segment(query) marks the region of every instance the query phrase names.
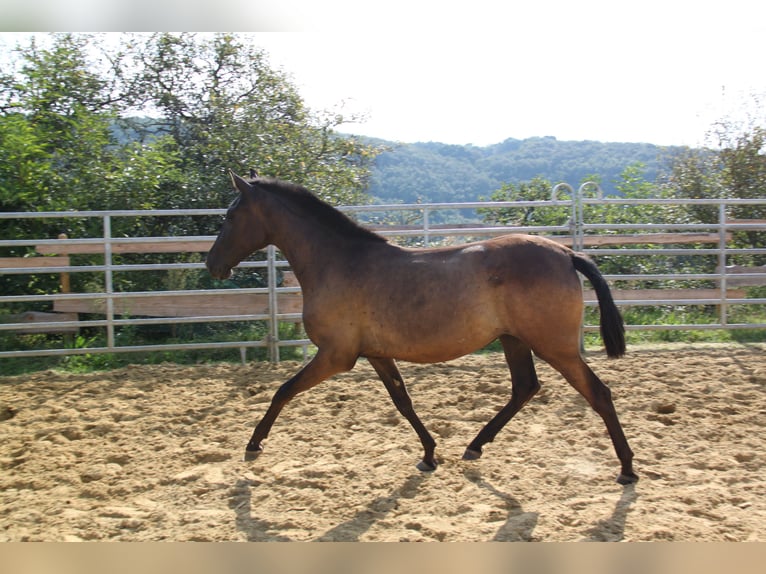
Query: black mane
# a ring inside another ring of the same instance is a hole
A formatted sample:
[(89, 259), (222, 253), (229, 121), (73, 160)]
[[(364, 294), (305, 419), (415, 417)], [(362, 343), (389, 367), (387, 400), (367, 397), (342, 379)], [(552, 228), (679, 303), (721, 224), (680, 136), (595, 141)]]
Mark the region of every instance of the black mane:
[(317, 197), (304, 187), (277, 179), (259, 177), (249, 180), (250, 185), (255, 185), (274, 194), (282, 200), (286, 200), (290, 207), (296, 208), (301, 212), (316, 219), (323, 225), (338, 233), (350, 238), (361, 240), (379, 242), (388, 242), (385, 238), (363, 227), (329, 204)]

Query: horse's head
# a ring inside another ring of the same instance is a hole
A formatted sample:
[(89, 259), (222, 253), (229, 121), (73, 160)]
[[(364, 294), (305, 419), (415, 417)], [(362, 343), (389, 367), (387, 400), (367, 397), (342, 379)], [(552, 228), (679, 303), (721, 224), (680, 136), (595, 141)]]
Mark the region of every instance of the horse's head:
[(266, 246), (268, 242), (261, 215), (259, 196), (263, 193), (254, 183), (250, 182), (231, 172), (232, 181), (239, 194), (228, 208), (222, 228), (206, 259), (206, 266), (212, 276), (217, 279), (225, 279), (229, 277), (232, 269), (253, 252)]

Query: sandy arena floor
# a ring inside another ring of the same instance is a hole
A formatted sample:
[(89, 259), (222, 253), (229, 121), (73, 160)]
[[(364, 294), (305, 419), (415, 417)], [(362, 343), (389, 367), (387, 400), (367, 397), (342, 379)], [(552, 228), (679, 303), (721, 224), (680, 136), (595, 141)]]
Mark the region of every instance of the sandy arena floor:
[(461, 461), (463, 450), (488, 419), (509, 399), (510, 382), (501, 354), (470, 356), (444, 365), (399, 365), (419, 415), (436, 439), (441, 465), (435, 473), (421, 473), (414, 467), (422, 452), (416, 434), (396, 411), (370, 366), (363, 359), (352, 372), (329, 380), (290, 403), (276, 422), (263, 454), (255, 462), (241, 462), (244, 446), (278, 386), (299, 368), (297, 363), (199, 366), (141, 366), (87, 375), (44, 372), (0, 380), (0, 541), (74, 541), (78, 540), (171, 541), (619, 541), (766, 541), (766, 433), (766, 347), (757, 345), (632, 349), (624, 359), (609, 360), (599, 353), (589, 353), (588, 363), (612, 389), (616, 407), (635, 455), (638, 485), (623, 487), (613, 481), (620, 469), (602, 421), (558, 374), (538, 360), (542, 391), (499, 435), (477, 462)]

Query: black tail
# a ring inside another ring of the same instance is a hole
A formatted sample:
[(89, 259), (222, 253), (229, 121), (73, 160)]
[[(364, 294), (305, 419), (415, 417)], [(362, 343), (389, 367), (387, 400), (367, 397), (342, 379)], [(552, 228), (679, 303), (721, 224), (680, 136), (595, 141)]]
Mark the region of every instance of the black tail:
[(571, 257), (575, 269), (584, 275), (593, 286), (599, 303), (600, 317), (600, 331), (608, 356), (615, 358), (623, 356), (626, 350), (624, 322), (620, 313), (613, 300), (609, 286), (593, 261), (583, 255), (573, 253)]

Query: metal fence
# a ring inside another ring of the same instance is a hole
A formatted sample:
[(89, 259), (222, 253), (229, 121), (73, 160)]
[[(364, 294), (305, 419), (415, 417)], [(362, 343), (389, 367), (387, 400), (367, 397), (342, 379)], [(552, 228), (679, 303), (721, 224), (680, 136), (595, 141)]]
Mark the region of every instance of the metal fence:
[[(214, 236), (114, 237), (113, 222), (120, 218), (206, 217), (223, 215), (224, 210), (185, 210), (0, 213), (4, 237), (0, 237), (0, 250), (27, 251), (24, 257), (0, 257), (0, 275), (61, 275), (61, 285), (54, 293), (0, 293), (0, 336), (6, 343), (0, 351), (0, 359), (9, 357), (219, 349), (231, 349), (245, 361), (248, 349), (266, 348), (272, 361), (279, 361), (281, 347), (298, 347), (309, 354), (311, 342), (302, 335), (280, 336), (280, 323), (300, 324), (300, 309), (280, 310), (284, 296), (299, 297), (301, 287), (280, 282), (289, 264), (274, 247), (267, 248), (261, 257), (241, 263), (240, 269), (259, 269), (265, 276), (265, 286), (242, 289), (165, 289), (149, 291), (115, 290), (115, 276), (128, 272), (170, 273), (205, 269), (203, 262), (143, 263), (119, 263), (118, 253), (206, 253)], [(597, 185), (587, 183), (577, 189), (562, 183), (552, 189), (550, 199), (537, 201), (347, 206), (340, 209), (394, 242), (425, 247), (475, 240), (510, 233), (531, 233), (549, 236), (593, 257), (598, 263), (614, 257), (629, 258), (652, 257), (705, 258), (716, 263), (704, 272), (672, 271), (607, 274), (610, 283), (628, 288), (614, 290), (617, 306), (716, 306), (717, 312), (712, 322), (680, 324), (628, 324), (628, 330), (686, 329), (691, 330), (765, 328), (766, 323), (757, 320), (731, 321), (733, 307), (766, 305), (755, 289), (741, 289), (766, 284), (765, 269), (751, 263), (766, 252), (763, 244), (738, 247), (732, 236), (742, 232), (766, 232), (766, 220), (732, 218), (730, 211), (748, 206), (766, 206), (766, 199), (737, 200), (643, 199), (603, 198)], [(153, 344), (122, 344), (118, 336), (120, 329), (153, 325), (224, 324), (231, 323), (262, 322), (266, 333), (258, 339), (160, 342)], [(27, 219), (73, 219), (99, 220), (102, 232), (98, 237), (13, 239), (15, 227)], [(596, 220), (605, 208), (627, 211), (643, 207), (660, 208), (692, 207), (713, 213), (708, 223), (686, 223), (654, 221), (623, 223)], [(140, 301), (192, 301), (192, 308), (202, 300), (222, 301), (234, 295), (265, 301), (263, 309), (222, 313), (189, 311), (155, 316), (142, 307)], [(559, 223), (548, 225), (487, 225), (487, 214), (513, 210), (534, 210), (556, 208), (564, 215)], [(35, 333), (72, 333), (83, 329), (100, 330), (102, 342), (92, 347), (74, 341), (72, 336), (61, 335), (59, 346), (50, 349), (50, 336), (42, 348), (32, 348), (11, 344), (16, 338)], [(70, 292), (69, 276), (80, 273), (98, 274), (100, 291)], [(73, 264), (68, 255), (86, 253), (100, 255), (98, 263)], [(684, 284), (686, 289), (629, 288), (649, 282), (665, 285)], [(89, 313), (58, 313), (76, 303)], [(24, 305), (50, 308), (37, 313), (18, 312)], [(596, 299), (586, 292), (586, 306), (596, 306)], [(129, 300), (136, 311), (126, 314), (124, 304)], [(584, 331), (598, 329), (595, 324), (585, 324)], [(64, 258), (51, 255), (65, 253)]]

